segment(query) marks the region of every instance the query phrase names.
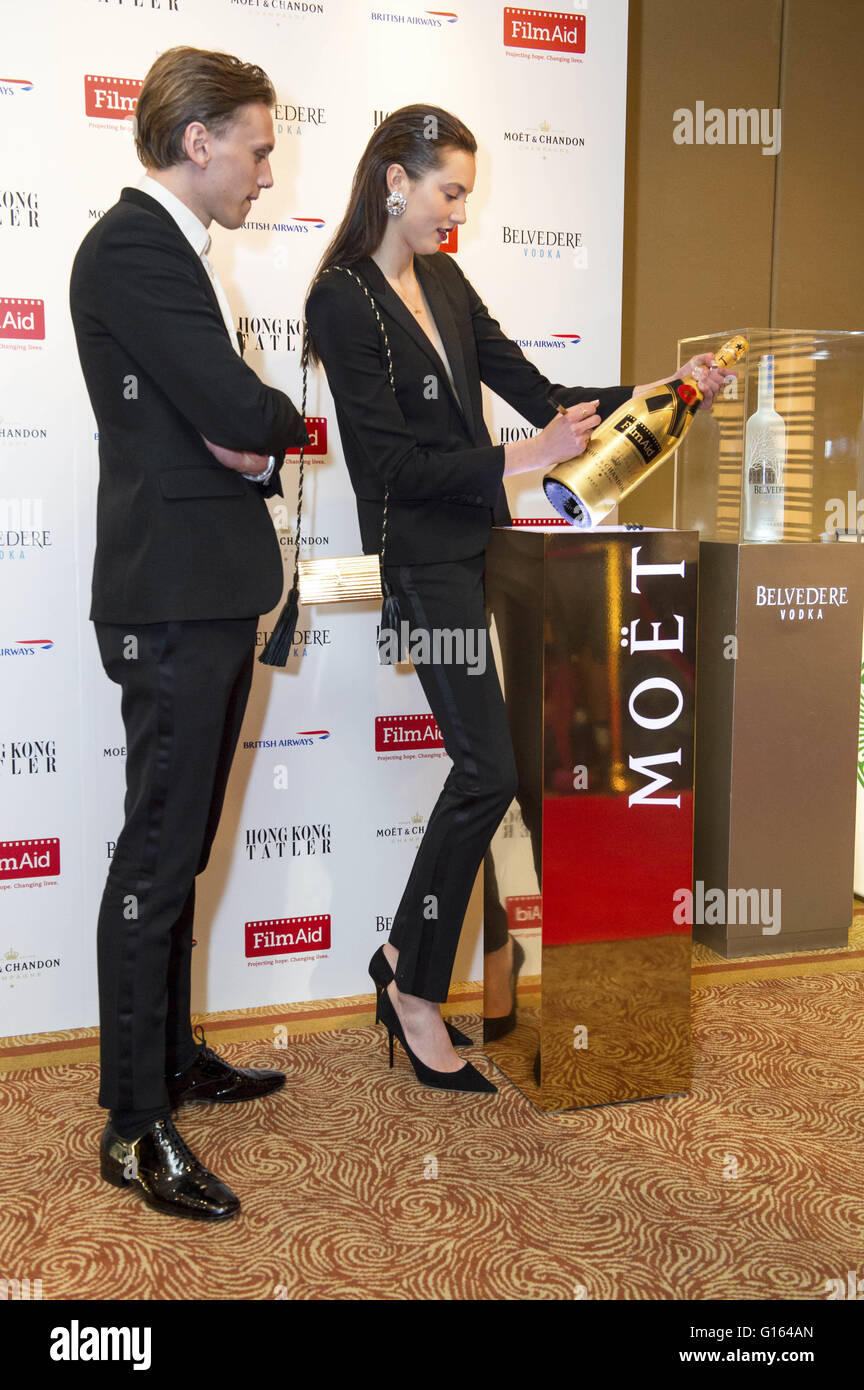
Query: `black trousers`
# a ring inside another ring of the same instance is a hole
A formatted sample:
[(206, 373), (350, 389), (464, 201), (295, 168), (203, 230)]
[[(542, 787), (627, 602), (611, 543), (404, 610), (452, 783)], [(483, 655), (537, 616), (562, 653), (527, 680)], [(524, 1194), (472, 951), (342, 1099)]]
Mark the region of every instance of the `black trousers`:
[[(459, 937), (476, 874), (493, 835), (516, 792), (517, 777), (510, 731), (490, 645), (484, 603), (485, 554), (466, 560), (429, 565), (386, 566), (386, 575), (399, 599), (402, 619), (410, 624), (411, 633), (426, 632), (430, 660), (415, 661), (415, 669), (453, 765), (429, 819), (393, 924), (389, 941), (400, 951), (395, 978), (400, 990), (438, 1003), (446, 1000)], [(476, 662), (445, 660), (459, 645), (445, 639), (436, 644), (435, 633), (473, 634), (473, 649), (466, 641), (464, 654), (484, 652), (484, 669)]]
[(205, 868), (218, 824), (231, 764), (251, 684), (257, 618), (134, 625), (95, 624), (102, 661), (109, 678), (121, 686), (127, 751), (125, 817), (108, 874), (99, 915), (97, 946), (99, 986), (101, 1075), (99, 1105), (112, 1110), (145, 1110), (169, 1104), (165, 1077), (186, 1068), (198, 1053), (190, 1022), (191, 955), (196, 875)]

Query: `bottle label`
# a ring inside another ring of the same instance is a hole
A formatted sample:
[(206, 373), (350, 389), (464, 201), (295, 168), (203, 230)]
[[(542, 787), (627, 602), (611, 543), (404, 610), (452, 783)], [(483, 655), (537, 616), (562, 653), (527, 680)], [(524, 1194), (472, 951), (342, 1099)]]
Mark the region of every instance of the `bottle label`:
[(651, 462), (661, 451), (661, 444), (648, 426), (641, 422), (632, 414), (627, 414), (615, 425), (615, 429), (626, 436), (634, 446), (646, 463)]

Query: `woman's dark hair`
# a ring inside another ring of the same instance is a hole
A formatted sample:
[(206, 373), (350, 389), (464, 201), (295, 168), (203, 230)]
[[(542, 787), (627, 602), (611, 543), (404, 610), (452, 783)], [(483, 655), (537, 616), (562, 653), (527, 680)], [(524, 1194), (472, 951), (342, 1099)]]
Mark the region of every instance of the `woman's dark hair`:
[[(386, 171), (394, 162), (402, 165), (411, 180), (417, 180), (440, 166), (448, 150), (455, 149), (474, 155), (478, 145), (471, 131), (455, 116), (438, 107), (415, 104), (395, 110), (377, 127), (370, 139), (356, 169), (345, 215), (324, 254), (313, 279), (313, 285), (323, 272), (335, 265), (351, 265), (370, 256), (379, 245), (384, 235), (388, 219), (386, 207)], [(310, 359), (315, 362), (319, 360), (310, 336)]]

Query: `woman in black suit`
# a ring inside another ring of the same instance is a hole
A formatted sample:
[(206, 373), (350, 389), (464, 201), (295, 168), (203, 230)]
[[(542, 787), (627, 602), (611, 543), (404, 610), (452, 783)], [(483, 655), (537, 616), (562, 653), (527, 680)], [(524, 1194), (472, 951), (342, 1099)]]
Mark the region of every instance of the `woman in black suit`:
[[(411, 634), (428, 633), (430, 659), (413, 662), (453, 765), (428, 822), (388, 940), (369, 965), (379, 991), (379, 1015), (391, 1034), (400, 1037), (420, 1081), (445, 1089), (493, 1092), (496, 1088), (454, 1052), (452, 1041), (465, 1040), (441, 1018), (468, 898), (487, 847), (516, 792), (516, 770), (505, 708), (490, 649), (484, 607), (484, 558), (491, 526), (510, 522), (502, 476), (551, 466), (583, 452), (593, 427), (633, 393), (633, 387), (568, 388), (550, 383), (503, 333), (451, 256), (436, 254), (452, 228), (466, 221), (465, 202), (474, 185), (476, 141), (461, 121), (436, 107), (408, 106), (393, 113), (375, 130), (356, 171), (347, 212), (321, 263), (306, 305), (313, 360), (320, 356), (332, 391), (344, 454), (356, 496), (364, 553), (380, 553), (386, 517), (383, 572)], [(541, 430), (534, 438), (505, 446), (492, 443), (482, 416), (481, 381)], [(506, 936), (486, 957), (487, 1000), (493, 1014), (508, 1014), (514, 973), (512, 940)], [(447, 660), (444, 642), (436, 653), (435, 631), (462, 634), (465, 660)], [(488, 655), (483, 670), (467, 653)]]

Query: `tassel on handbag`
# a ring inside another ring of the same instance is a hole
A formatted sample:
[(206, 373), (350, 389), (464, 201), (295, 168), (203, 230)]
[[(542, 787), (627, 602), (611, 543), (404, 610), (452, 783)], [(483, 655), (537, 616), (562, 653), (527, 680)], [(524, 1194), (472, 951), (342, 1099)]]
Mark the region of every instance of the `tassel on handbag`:
[[(299, 604), (324, 603), (383, 599), (378, 641), (379, 664), (395, 664), (405, 660), (400, 604), (384, 574), (389, 488), (385, 490), (380, 554), (376, 556), (367, 555), (300, 560), (299, 553), (305, 450), (304, 445), (300, 451), (297, 517), (295, 530), (294, 567), (292, 585), (272, 633), (259, 658), (262, 665), (285, 666), (289, 654), (297, 621)], [(389, 383), (395, 393), (391, 355), (385, 327), (376, 303), (362, 279), (347, 267), (331, 267), (349, 275), (360, 285), (373, 307), (386, 349)], [(308, 325), (304, 322), (302, 357), (302, 392), (301, 413), (305, 421), (308, 371)]]

